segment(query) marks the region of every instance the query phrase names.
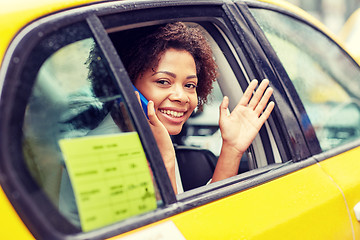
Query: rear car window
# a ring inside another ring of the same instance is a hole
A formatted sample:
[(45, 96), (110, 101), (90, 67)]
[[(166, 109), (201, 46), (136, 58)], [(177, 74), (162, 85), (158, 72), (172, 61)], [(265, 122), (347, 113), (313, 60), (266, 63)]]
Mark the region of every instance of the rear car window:
[(24, 77), (30, 82), (34, 82), (26, 108), (23, 126), (23, 152), (26, 164), (32, 176), (53, 204), (68, 221), (83, 231), (88, 231), (154, 210), (162, 204), (148, 163), (138, 135), (121, 92), (100, 49), (85, 27), (81, 26), (72, 26), (61, 30), (44, 38), (31, 53), (29, 59), (36, 60), (28, 63), (28, 68), (39, 69)]

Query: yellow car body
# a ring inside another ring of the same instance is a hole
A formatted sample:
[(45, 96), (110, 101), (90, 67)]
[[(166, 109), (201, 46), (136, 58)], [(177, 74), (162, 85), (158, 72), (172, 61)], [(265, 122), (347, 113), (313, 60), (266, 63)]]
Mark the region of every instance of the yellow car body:
[[(140, 239), (146, 235), (150, 239), (171, 239), (166, 237), (171, 236), (175, 239), (197, 240), (202, 239), (302, 239), (360, 239), (360, 224), (355, 215), (354, 207), (360, 200), (360, 143), (359, 139), (342, 148), (338, 148), (314, 155), (303, 161), (299, 161), (292, 172), (281, 173), (275, 178), (271, 177), (247, 188), (242, 187), (228, 195), (220, 193), (226, 190), (230, 185), (204, 195), (204, 199), (209, 197), (215, 200), (198, 204), (185, 210), (170, 214), (148, 224), (117, 233), (112, 229), (104, 229), (101, 234), (94, 237), (105, 236), (110, 239)], [(25, 34), (22, 30), (28, 25), (41, 19), (45, 16), (50, 16), (57, 12), (75, 11), (81, 5), (102, 4), (91, 0), (82, 0), (24, 1), (14, 0), (0, 4), (0, 67), (4, 68), (5, 57), (10, 58), (6, 53), (10, 51), (8, 46), (15, 47), (17, 43), (14, 39)], [(29, 221), (25, 224), (11, 202), (1, 187), (0, 192), (0, 211), (2, 216), (1, 220), (0, 237), (4, 239), (34, 239)], [(326, 29), (301, 10), (284, 2), (263, 0), (262, 2), (284, 8), (313, 22), (321, 29)], [(91, 235), (83, 235), (76, 234), (69, 236), (78, 239), (88, 237), (92, 239)], [(181, 209), (183, 202), (175, 203), (173, 207)], [(256, 182), (258, 178), (256, 177), (243, 181)], [(233, 183), (232, 187), (240, 186), (243, 182)], [(218, 199), (211, 196), (219, 193), (222, 197)], [(2, 69), (1, 82), (6, 69)], [(4, 83), (0, 82), (0, 88)], [(318, 158), (324, 159), (318, 162)]]
[(28, 2), (29, 1), (23, 1), (9, 1), (1, 3), (1, 8), (0, 12), (1, 24), (0, 32), (1, 36), (0, 49), (0, 54), (3, 58), (5, 52), (14, 36), (25, 26), (31, 22), (39, 18), (55, 12), (59, 11), (83, 4), (94, 2), (96, 1), (81, 0), (69, 1), (52, 1), (50, 2), (45, 0)]

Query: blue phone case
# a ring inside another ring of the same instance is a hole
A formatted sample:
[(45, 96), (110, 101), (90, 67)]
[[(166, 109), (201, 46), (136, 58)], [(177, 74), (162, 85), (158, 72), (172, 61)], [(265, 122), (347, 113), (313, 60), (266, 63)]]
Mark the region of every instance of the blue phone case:
[(148, 119), (148, 114), (147, 109), (148, 101), (137, 88), (133, 85), (134, 90), (138, 92), (140, 97), (141, 105), (146, 116)]

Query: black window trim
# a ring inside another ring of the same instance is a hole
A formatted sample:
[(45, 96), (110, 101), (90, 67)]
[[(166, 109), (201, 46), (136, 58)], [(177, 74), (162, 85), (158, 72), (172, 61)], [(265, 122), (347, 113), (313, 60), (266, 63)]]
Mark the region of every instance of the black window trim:
[[(221, 182), (202, 187), (177, 196), (178, 200), (178, 204), (182, 206), (183, 210), (190, 209), (201, 204), (209, 203), (210, 202), (237, 192), (246, 189), (248, 185), (244, 186), (240, 182), (251, 178), (255, 178), (264, 173), (272, 171), (283, 165), (281, 164), (275, 164), (264, 168), (260, 168), (243, 175), (234, 176), (233, 178), (225, 180)], [(224, 32), (228, 32), (229, 30), (222, 27), (223, 23), (209, 18), (206, 19), (202, 18), (197, 18), (195, 15), (190, 18), (181, 18), (182, 21), (193, 21), (198, 23), (206, 29), (212, 36), (216, 40), (220, 40), (216, 36), (221, 34), (211, 34), (215, 31), (209, 22), (214, 22), (218, 24), (217, 26), (221, 28)], [(226, 47), (221, 48), (228, 59), (233, 57), (232, 53), (229, 49), (225, 49)], [(162, 21), (154, 21), (152, 16), (152, 18), (147, 20), (148, 23), (162, 23)], [(101, 19), (103, 23), (110, 22), (116, 22), (114, 19), (105, 21)], [(239, 65), (235, 59), (228, 63), (234, 62), (233, 65)], [(105, 25), (110, 29), (112, 29), (113, 25)], [(134, 22), (132, 21), (127, 24), (134, 24)], [(223, 38), (218, 43), (224, 42)], [(225, 21), (228, 18), (224, 17)], [(231, 42), (236, 45), (236, 42)], [(142, 15), (146, 15), (143, 12)], [(152, 14), (148, 12), (147, 14)], [(235, 67), (235, 72), (237, 72)]]

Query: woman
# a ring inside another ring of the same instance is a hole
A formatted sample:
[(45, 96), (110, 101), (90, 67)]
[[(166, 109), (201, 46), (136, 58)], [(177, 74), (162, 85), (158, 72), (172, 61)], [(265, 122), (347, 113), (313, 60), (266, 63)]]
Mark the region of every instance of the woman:
[[(184, 124), (196, 107), (201, 110), (206, 101), (216, 77), (216, 64), (213, 58), (211, 49), (205, 38), (197, 28), (188, 27), (183, 23), (178, 22), (167, 24), (163, 26), (151, 27), (141, 31), (135, 30), (113, 37), (114, 44), (118, 51), (130, 77), (136, 88), (149, 100), (148, 109), (149, 124), (156, 140), (175, 193), (179, 193), (179, 183), (176, 179), (177, 177), (175, 151), (169, 136), (179, 134)], [(239, 167), (241, 157), (253, 140), (264, 123), (268, 118), (274, 106), (273, 102), (268, 103), (269, 99), (273, 92), (272, 88), (268, 87), (269, 81), (263, 80), (254, 94), (253, 93), (258, 85), (257, 81), (253, 80), (230, 115), (228, 111), (229, 99), (225, 96), (220, 106), (220, 116), (219, 123), (223, 144), (211, 182), (215, 182), (236, 175)]]

